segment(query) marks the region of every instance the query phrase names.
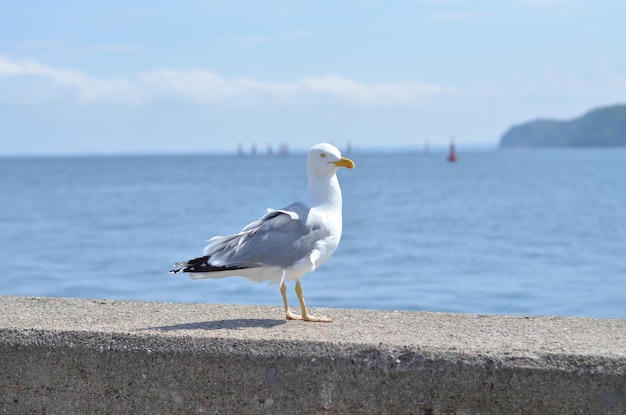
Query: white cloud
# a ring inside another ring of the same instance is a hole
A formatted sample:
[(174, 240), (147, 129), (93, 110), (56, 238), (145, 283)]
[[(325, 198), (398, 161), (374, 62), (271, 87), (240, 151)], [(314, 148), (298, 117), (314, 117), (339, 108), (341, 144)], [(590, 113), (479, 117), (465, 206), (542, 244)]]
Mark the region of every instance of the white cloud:
[(57, 88), (65, 88), (76, 91), (77, 99), (83, 102), (117, 101), (135, 105), (141, 104), (142, 100), (139, 92), (135, 85), (124, 79), (105, 79), (90, 77), (78, 71), (59, 69), (41, 64), (35, 61), (16, 62), (0, 56), (0, 78), (25, 77), (31, 77), (47, 81)]
[[(41, 81), (46, 81), (55, 87), (75, 92), (77, 100), (87, 103), (108, 102), (132, 105), (144, 105), (156, 102), (178, 101), (199, 105), (298, 105), (319, 102), (356, 106), (403, 106), (415, 104), (430, 96), (454, 93), (454, 89), (413, 81), (403, 81), (384, 83), (365, 83), (334, 75), (318, 77), (305, 77), (297, 81), (267, 81), (244, 77), (227, 78), (216, 72), (199, 69), (186, 71), (162, 70), (141, 74), (134, 79), (90, 77), (82, 72), (56, 68), (31, 61), (18, 62), (0, 57), (0, 78), (29, 77)], [(44, 96), (37, 101), (45, 100)]]
[(238, 107), (271, 106), (309, 106), (319, 104), (329, 104), (350, 107), (405, 107), (422, 104), (435, 97), (468, 94), (475, 96), (592, 96), (626, 90), (626, 76), (611, 66), (606, 58), (600, 56), (596, 62), (596, 71), (584, 78), (565, 71), (549, 67), (532, 73), (521, 71), (465, 86), (463, 90), (411, 80), (373, 83), (359, 81), (334, 74), (319, 76), (306, 76), (294, 81), (269, 81), (248, 77), (228, 78), (217, 72), (202, 69), (190, 70), (161, 70), (144, 73), (132, 78), (106, 78), (90, 76), (80, 71), (57, 68), (34, 61), (14, 61), (0, 56), (0, 100), (5, 104), (21, 105), (48, 102), (75, 102), (92, 105), (102, 103), (133, 106), (143, 106), (158, 103), (180, 103), (190, 105), (200, 105)]
[(439, 86), (411, 81), (402, 81), (391, 83), (365, 84), (334, 75), (329, 75), (322, 77), (308, 77), (303, 79), (301, 83), (301, 89), (318, 95), (339, 99), (345, 103), (361, 106), (381, 106), (410, 105), (422, 100), (427, 97), (434, 95), (454, 93), (453, 89)]
[(230, 104), (245, 103), (249, 104), (261, 97), (272, 99), (282, 102), (295, 95), (297, 89), (293, 84), (276, 82), (264, 82), (249, 78), (237, 78), (229, 80), (215, 72), (203, 70), (184, 71), (163, 70), (144, 74), (139, 77), (138, 82), (145, 96), (151, 100), (155, 100), (171, 98), (187, 101), (198, 104)]

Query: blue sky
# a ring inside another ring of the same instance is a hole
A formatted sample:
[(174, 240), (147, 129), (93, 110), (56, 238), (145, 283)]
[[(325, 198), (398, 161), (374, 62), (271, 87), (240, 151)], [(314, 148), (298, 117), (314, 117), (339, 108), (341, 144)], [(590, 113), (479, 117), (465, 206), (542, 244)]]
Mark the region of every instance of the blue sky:
[(55, 1), (0, 2), (0, 154), (146, 153), (235, 151), (238, 145), (263, 148), (286, 143), (293, 148), (306, 148), (322, 140), (363, 149), (388, 148), (422, 148), (427, 140), (433, 148), (446, 146), (452, 136), (459, 146), (495, 147), (501, 135), (513, 124), (537, 118), (569, 119), (596, 107), (626, 102), (625, 2), (621, 0), (488, 0), (342, 1), (122, 1), (93, 2)]

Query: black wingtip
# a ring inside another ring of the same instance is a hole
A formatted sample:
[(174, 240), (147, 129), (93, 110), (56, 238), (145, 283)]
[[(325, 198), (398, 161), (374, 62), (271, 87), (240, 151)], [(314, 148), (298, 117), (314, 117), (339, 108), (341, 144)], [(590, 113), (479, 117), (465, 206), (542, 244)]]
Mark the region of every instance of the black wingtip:
[(199, 273), (204, 273), (224, 271), (229, 271), (259, 267), (259, 265), (240, 264), (233, 264), (225, 266), (214, 266), (209, 263), (210, 256), (203, 256), (184, 262), (173, 264), (177, 267), (168, 272), (175, 274), (184, 272)]

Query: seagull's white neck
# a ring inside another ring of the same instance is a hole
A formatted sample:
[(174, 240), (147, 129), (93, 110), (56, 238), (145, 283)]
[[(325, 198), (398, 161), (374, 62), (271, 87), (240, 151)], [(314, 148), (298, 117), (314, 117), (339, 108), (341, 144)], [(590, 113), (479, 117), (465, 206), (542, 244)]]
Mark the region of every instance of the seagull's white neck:
[(318, 206), (323, 205), (335, 209), (341, 212), (342, 206), (342, 194), (336, 174), (328, 175), (310, 174), (308, 178), (308, 190), (303, 200), (310, 206)]

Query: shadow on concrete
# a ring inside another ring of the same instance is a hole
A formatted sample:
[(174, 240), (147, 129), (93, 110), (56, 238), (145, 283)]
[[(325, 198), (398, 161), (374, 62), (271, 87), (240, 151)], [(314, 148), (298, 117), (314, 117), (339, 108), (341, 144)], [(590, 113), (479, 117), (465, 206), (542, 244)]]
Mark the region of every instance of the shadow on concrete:
[(272, 328), (286, 323), (286, 320), (278, 319), (239, 319), (221, 320), (190, 323), (185, 323), (166, 326), (153, 327), (147, 328), (150, 330), (155, 330), (167, 332), (169, 331), (188, 330), (210, 330), (233, 329), (238, 330), (248, 328)]

